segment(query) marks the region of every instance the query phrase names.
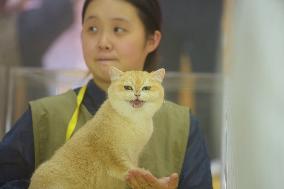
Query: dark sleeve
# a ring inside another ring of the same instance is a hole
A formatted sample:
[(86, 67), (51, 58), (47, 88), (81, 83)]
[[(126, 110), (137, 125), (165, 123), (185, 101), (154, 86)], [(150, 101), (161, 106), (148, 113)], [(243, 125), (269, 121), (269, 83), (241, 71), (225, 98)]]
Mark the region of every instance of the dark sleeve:
[(210, 167), (210, 159), (208, 155), (207, 148), (206, 144), (196, 118), (192, 117), (191, 122), (190, 133), (186, 151), (185, 158), (182, 171), (180, 178), (179, 189), (212, 189), (212, 179)]
[(28, 109), (5, 136), (0, 144), (0, 189), (23, 189), (28, 187), (30, 178), (34, 170), (34, 145), (32, 125), (32, 120), (31, 111), (32, 110)]

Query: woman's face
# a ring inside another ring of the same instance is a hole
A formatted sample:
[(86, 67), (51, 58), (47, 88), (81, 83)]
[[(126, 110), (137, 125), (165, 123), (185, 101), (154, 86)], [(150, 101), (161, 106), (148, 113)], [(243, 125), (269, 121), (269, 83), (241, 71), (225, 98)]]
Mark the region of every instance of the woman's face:
[(147, 55), (156, 49), (160, 41), (160, 32), (156, 31), (153, 35), (146, 37), (145, 29), (142, 22), (139, 17), (135, 7), (123, 0), (94, 0), (89, 5), (85, 15), (82, 33), (82, 42), (84, 58), (89, 69), (93, 75), (94, 79), (98, 85), (104, 88), (104, 85), (108, 85), (110, 80), (108, 73), (108, 69), (110, 65), (118, 68), (123, 71), (130, 70), (142, 70)]

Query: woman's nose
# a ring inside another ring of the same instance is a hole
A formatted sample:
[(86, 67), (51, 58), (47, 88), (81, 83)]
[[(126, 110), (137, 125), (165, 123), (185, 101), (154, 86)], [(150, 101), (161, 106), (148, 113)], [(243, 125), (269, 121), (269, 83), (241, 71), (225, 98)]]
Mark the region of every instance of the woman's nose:
[(98, 43), (98, 45), (99, 49), (103, 50), (107, 50), (108, 51), (112, 49), (112, 46), (110, 38), (108, 35), (109, 34), (104, 33), (103, 32), (100, 36)]

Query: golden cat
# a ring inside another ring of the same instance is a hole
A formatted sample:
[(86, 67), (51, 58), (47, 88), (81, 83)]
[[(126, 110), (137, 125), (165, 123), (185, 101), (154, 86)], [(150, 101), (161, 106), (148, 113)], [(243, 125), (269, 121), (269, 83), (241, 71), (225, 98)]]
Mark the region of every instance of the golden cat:
[(142, 71), (131, 71), (123, 72), (113, 67), (110, 70), (111, 84), (108, 90), (108, 98), (99, 109), (93, 118), (74, 134), (74, 136), (59, 149), (50, 160), (42, 164), (35, 172), (32, 177), (29, 189), (114, 189), (125, 188), (126, 182), (124, 181), (129, 169), (133, 169), (138, 168), (137, 165), (140, 153), (150, 138), (153, 130), (153, 123), (152, 118), (155, 113), (161, 106), (164, 100), (164, 90), (161, 84), (165, 73), (164, 68), (150, 73)]

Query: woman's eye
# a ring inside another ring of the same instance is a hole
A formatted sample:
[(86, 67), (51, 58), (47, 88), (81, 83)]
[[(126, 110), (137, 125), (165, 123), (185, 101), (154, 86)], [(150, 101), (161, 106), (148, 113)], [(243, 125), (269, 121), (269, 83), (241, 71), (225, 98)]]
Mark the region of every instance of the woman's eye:
[(150, 90), (151, 88), (151, 86), (145, 86), (141, 89), (145, 91), (146, 90)]
[(132, 90), (134, 89), (130, 86), (124, 86), (124, 89), (127, 90)]
[(119, 33), (125, 32), (126, 30), (120, 27), (115, 27), (114, 30), (114, 32)]
[(97, 28), (93, 26), (91, 27), (89, 27), (89, 31), (93, 32), (97, 32)]

